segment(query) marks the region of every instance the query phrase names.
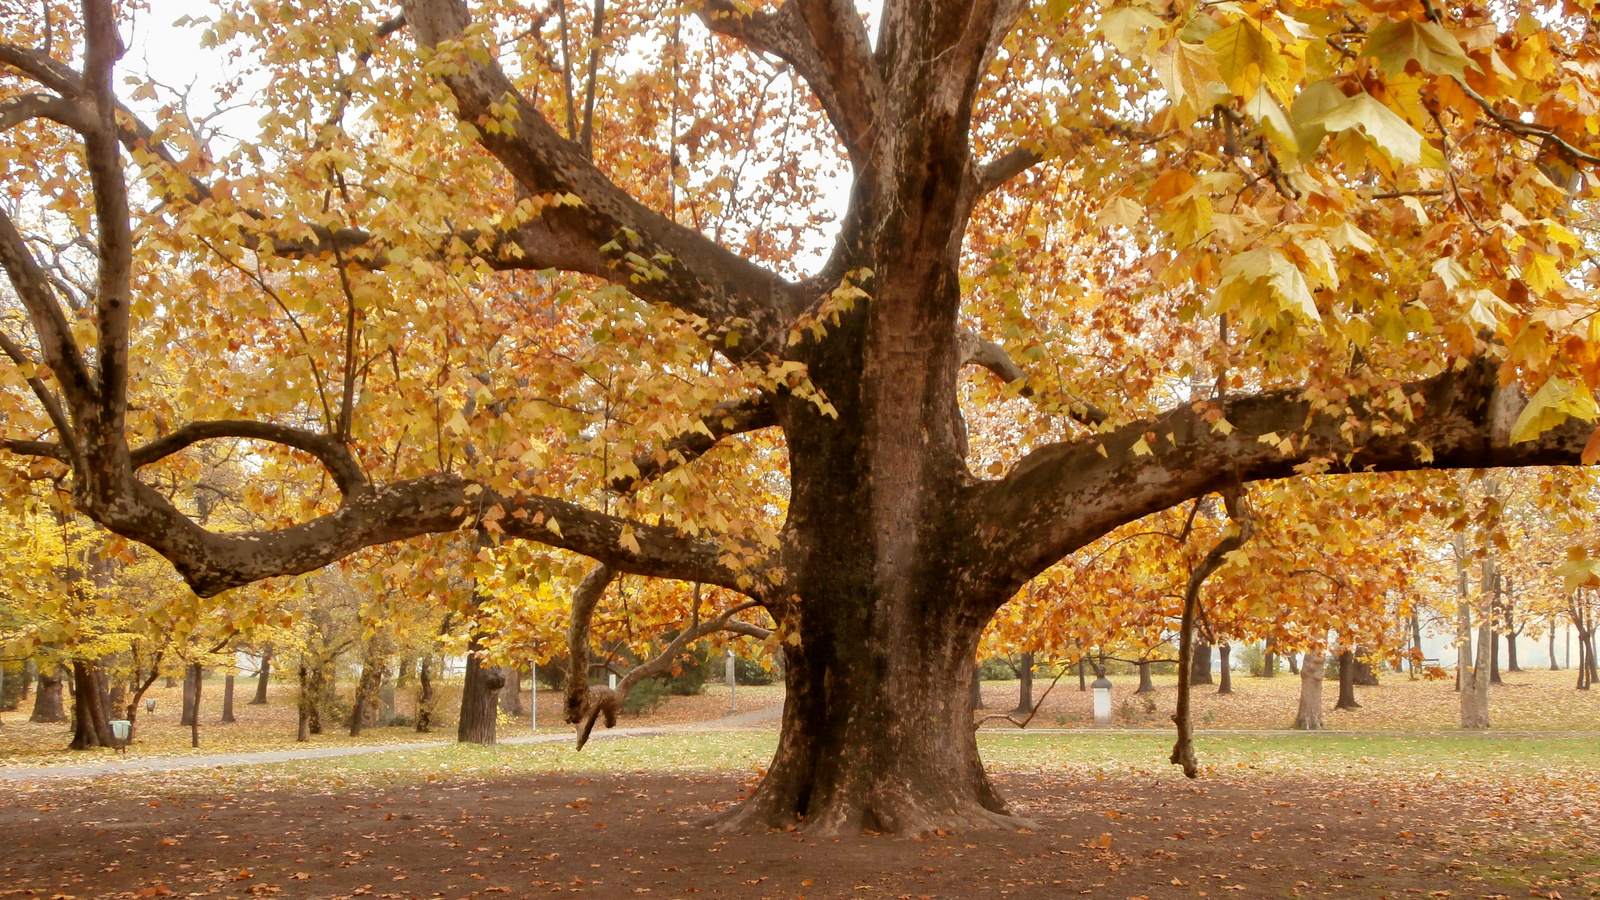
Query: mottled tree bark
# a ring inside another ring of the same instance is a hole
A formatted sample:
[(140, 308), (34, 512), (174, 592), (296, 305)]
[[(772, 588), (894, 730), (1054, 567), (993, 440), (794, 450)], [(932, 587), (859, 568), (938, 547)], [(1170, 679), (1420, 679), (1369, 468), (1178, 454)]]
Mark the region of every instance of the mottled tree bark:
[(1300, 730), (1323, 730), (1323, 685), (1325, 676), (1326, 660), (1325, 650), (1318, 648), (1306, 652), (1300, 668), (1301, 689), (1297, 714), (1293, 727)]
[(113, 748), (117, 746), (110, 729), (108, 686), (103, 668), (95, 661), (74, 658), (72, 668), (74, 679), (74, 735), (69, 749), (80, 750), (101, 747)]
[(475, 634), (469, 645), (458, 726), (458, 742), (493, 745), (497, 742), (496, 725), (499, 693), (506, 683), (504, 667), (490, 665), (485, 662), (479, 639)]

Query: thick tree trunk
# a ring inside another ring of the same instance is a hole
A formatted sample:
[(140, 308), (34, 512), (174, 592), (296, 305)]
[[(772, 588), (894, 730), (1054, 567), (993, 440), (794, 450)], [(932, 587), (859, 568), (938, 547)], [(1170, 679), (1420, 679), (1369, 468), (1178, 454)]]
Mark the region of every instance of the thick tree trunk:
[(1362, 708), (1356, 699), (1354, 690), (1356, 662), (1355, 653), (1349, 649), (1341, 651), (1338, 657), (1339, 687), (1339, 693), (1335, 708), (1341, 710), (1350, 710)]
[(458, 726), (458, 742), (491, 745), (496, 743), (497, 698), (506, 681), (503, 667), (484, 664), (478, 640), (474, 637), (469, 648)]
[(375, 715), (379, 691), (385, 671), (385, 662), (377, 646), (376, 638), (368, 642), (364, 655), (362, 672), (358, 681), (348, 724), (350, 737), (359, 737), (363, 728), (372, 722)]
[(1153, 683), (1151, 671), (1151, 662), (1142, 659), (1138, 664), (1139, 680), (1139, 686), (1135, 693), (1138, 694), (1145, 694), (1154, 693), (1156, 689)]
[(1197, 685), (1201, 684), (1210, 685), (1215, 683), (1212, 674), (1212, 665), (1213, 657), (1211, 645), (1197, 634), (1194, 641), (1194, 656), (1190, 676), (1191, 684)]
[(1261, 677), (1268, 678), (1276, 678), (1278, 665), (1278, 656), (1275, 641), (1269, 638), (1265, 643)]
[(1223, 643), (1218, 646), (1218, 653), (1220, 664), (1218, 695), (1227, 695), (1233, 692), (1231, 681), (1231, 644)]
[(235, 724), (234, 702), (235, 696), (235, 675), (230, 672), (225, 677), (222, 717), (220, 721), (224, 724)]
[(1033, 678), (1034, 656), (1030, 651), (1020, 655), (1018, 667), (1019, 687), (1019, 698), (1015, 713), (1025, 715), (1032, 713), (1033, 709)]
[(786, 698), (780, 743), (767, 776), (749, 802), (724, 816), (721, 826), (731, 830), (804, 824), (807, 830), (823, 834), (852, 833), (866, 830), (905, 834), (979, 827), (1020, 827), (1029, 823), (1009, 816), (1005, 805), (992, 787), (978, 755), (969, 688), (974, 647), (963, 643), (953, 646), (934, 637), (943, 650), (922, 655), (924, 665), (879, 667), (844, 665), (837, 652), (880, 654), (883, 649), (846, 641), (827, 662), (814, 659), (801, 648), (786, 651)]
[(266, 705), (268, 701), (267, 695), (270, 678), (273, 648), (269, 645), (263, 648), (258, 671), (256, 677), (255, 693), (249, 704), (253, 705)]
[(179, 726), (193, 726), (196, 720), (196, 711), (199, 683), (199, 670), (191, 664), (185, 668), (180, 719)]
[(1324, 726), (1322, 709), (1323, 685), (1325, 674), (1325, 651), (1319, 650), (1307, 651), (1300, 669), (1301, 688), (1298, 712), (1293, 728), (1303, 730), (1322, 730)]
[(38, 689), (35, 693), (34, 704), (30, 721), (37, 723), (58, 723), (66, 721), (65, 709), (63, 701), (63, 679), (59, 669), (48, 669), (40, 668), (37, 678)]
[(69, 749), (80, 750), (101, 747), (113, 748), (117, 746), (110, 729), (108, 686), (103, 668), (97, 662), (81, 659), (73, 659), (74, 692), (74, 735)]

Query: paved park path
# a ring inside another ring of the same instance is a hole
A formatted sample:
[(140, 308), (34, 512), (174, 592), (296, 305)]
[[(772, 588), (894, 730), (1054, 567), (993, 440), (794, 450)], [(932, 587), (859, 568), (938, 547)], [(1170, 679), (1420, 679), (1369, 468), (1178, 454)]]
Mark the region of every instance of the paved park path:
[[(254, 765), (312, 759), (322, 759), (449, 746), (455, 741), (425, 742), (211, 754), (166, 758), (131, 758), (82, 764), (0, 768), (0, 783), (25, 783), (67, 778), (84, 778), (120, 774), (143, 774), (239, 765)], [(726, 731), (760, 727), (781, 718), (782, 704), (774, 705), (709, 721), (667, 725), (596, 730), (590, 740), (629, 738), (687, 732)], [(544, 744), (570, 742), (574, 739), (571, 731), (564, 728), (531, 734), (523, 733), (498, 739), (500, 745)]]

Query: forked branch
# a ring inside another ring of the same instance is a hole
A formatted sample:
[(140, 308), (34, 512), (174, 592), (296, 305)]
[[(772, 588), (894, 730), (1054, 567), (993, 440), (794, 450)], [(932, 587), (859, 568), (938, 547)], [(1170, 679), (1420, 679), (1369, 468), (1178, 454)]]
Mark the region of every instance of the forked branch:
[(614, 728), (618, 711), (632, 689), (646, 679), (665, 674), (680, 656), (696, 641), (720, 631), (728, 631), (764, 640), (772, 632), (753, 624), (736, 621), (734, 617), (759, 605), (755, 600), (741, 603), (704, 622), (699, 621), (700, 589), (697, 583), (693, 600), (692, 621), (655, 656), (631, 669), (613, 688), (588, 685), (590, 635), (592, 619), (599, 600), (615, 576), (614, 571), (602, 564), (590, 570), (574, 590), (568, 632), (569, 662), (566, 703), (566, 720), (577, 726), (576, 747), (580, 750), (585, 746), (597, 721), (603, 717), (607, 728)]

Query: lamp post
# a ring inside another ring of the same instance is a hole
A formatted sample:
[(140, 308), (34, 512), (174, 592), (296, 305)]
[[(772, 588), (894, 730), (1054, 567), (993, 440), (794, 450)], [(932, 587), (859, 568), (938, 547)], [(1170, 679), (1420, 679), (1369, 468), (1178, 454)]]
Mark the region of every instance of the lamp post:
[(726, 680), (730, 689), (730, 702), (729, 713), (736, 713), (736, 665), (733, 651), (730, 647), (726, 653), (725, 670)]
[(1105, 676), (1105, 671), (1103, 667), (1096, 667), (1097, 678), (1092, 684), (1092, 695), (1094, 722), (1095, 726), (1108, 726), (1112, 724), (1111, 701), (1112, 683)]
[(530, 654), (530, 731), (537, 732), (537, 666), (536, 659)]

